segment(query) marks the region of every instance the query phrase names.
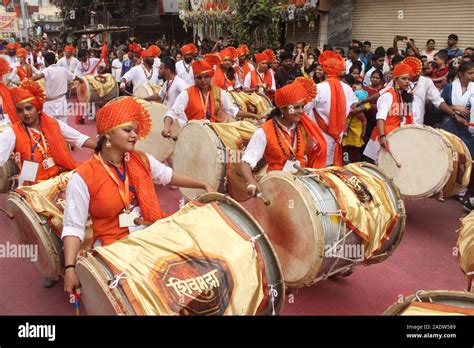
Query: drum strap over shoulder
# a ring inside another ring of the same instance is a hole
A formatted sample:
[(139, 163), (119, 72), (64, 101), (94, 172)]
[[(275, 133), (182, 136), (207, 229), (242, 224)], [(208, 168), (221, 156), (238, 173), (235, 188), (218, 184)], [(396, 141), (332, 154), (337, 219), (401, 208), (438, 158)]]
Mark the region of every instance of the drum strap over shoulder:
[[(221, 107), (220, 98), (220, 88), (215, 86), (212, 86), (212, 91), (215, 104), (214, 103), (215, 110), (215, 114), (217, 115)], [(212, 118), (212, 115), (211, 116)]]

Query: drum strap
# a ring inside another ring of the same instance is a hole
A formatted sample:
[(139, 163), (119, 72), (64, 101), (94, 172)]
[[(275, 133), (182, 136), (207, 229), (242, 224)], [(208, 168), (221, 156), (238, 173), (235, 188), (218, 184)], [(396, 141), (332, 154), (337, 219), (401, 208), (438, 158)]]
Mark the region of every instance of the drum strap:
[[(220, 101), (220, 88), (216, 87), (217, 86), (212, 86), (212, 92), (215, 104), (215, 109), (216, 115), (217, 115), (220, 109), (221, 104)], [(212, 115), (211, 116), (212, 118)]]

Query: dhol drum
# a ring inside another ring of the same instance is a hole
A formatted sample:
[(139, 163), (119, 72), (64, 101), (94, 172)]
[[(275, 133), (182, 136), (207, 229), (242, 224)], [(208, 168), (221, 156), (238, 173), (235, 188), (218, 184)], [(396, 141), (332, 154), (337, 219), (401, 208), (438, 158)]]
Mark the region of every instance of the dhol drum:
[(271, 172), (258, 182), (265, 201), (256, 199), (253, 205), (253, 214), (266, 233), (273, 245), (280, 261), (286, 285), (290, 287), (299, 287), (308, 286), (335, 275), (346, 275), (351, 273), (356, 265), (363, 264), (368, 265), (381, 262), (391, 255), (402, 239), (406, 220), (404, 204), (399, 191), (389, 178), (377, 167), (367, 163), (355, 163), (342, 168), (330, 167), (323, 170), (301, 170), (296, 174), (278, 171)]
[(141, 99), (136, 100), (143, 105), (147, 109), (151, 116), (152, 120), (152, 131), (146, 139), (138, 141), (135, 148), (150, 154), (160, 161), (164, 161), (170, 157), (173, 152), (178, 134), (179, 134), (180, 128), (178, 122), (173, 122), (171, 129), (171, 134), (173, 138), (164, 138), (161, 133), (164, 127), (164, 117), (169, 109), (162, 104), (154, 102), (148, 102)]
[(409, 199), (420, 199), (430, 197), (437, 194), (447, 197), (460, 193), (469, 184), (472, 164), (472, 159), (469, 151), (463, 141), (453, 134), (426, 126), (416, 125), (409, 125), (396, 129), (387, 136), (391, 152), (401, 166), (397, 166), (392, 156), (383, 149), (379, 152), (378, 165), (393, 179), (403, 196)]
[[(18, 174), (19, 172), (17, 165), (16, 165), (12, 155), (11, 157), (4, 165), (0, 166), (0, 193), (5, 193), (9, 191), (13, 188), (14, 184), (14, 176)], [(0, 125), (0, 134), (8, 126)]]
[[(63, 225), (64, 197), (67, 184), (73, 172), (69, 172), (31, 186), (23, 186), (9, 193), (5, 204), (5, 208), (10, 218), (12, 230), (19, 243), (29, 245), (37, 245), (37, 251), (38, 257), (35, 265), (38, 271), (45, 277), (55, 280), (60, 278), (64, 262), (63, 257), (61, 234)], [(83, 249), (90, 247), (92, 236), (91, 220), (87, 223), (86, 237), (81, 247)]]
[(461, 269), (464, 273), (466, 278), (468, 281), (468, 290), (474, 293), (474, 211), (469, 214), (461, 220), (461, 227), (459, 237), (457, 242), (457, 246), (459, 253), (459, 261)]
[[(273, 109), (273, 105), (270, 99), (266, 95), (254, 92), (251, 93), (234, 91), (228, 91), (227, 93), (229, 97), (233, 102), (240, 110), (253, 113), (261, 116), (265, 116), (269, 114)], [(258, 124), (263, 123), (265, 119), (260, 120), (250, 119), (245, 120), (254, 124)]]
[(101, 75), (86, 75), (81, 78), (82, 82), (76, 82), (75, 86), (79, 102), (84, 103), (96, 103), (102, 106), (119, 95), (119, 88), (112, 74), (103, 74)]
[(175, 214), (106, 247), (99, 247), (91, 252), (83, 252), (76, 263), (76, 271), (81, 284), (82, 300), (89, 315), (264, 315), (279, 314), (284, 302), (284, 286), (278, 260), (264, 232), (250, 215), (236, 202), (222, 194), (206, 194), (197, 201), (189, 203)]
[[(240, 159), (246, 146), (257, 128), (253, 125), (245, 121), (228, 123), (211, 123), (207, 121), (192, 120), (182, 128), (173, 153), (173, 166), (176, 171), (204, 181), (221, 193), (227, 193), (237, 201), (244, 201), (250, 198), (246, 189), (246, 183), (240, 172)], [(204, 193), (204, 190), (196, 189), (179, 188), (185, 198), (192, 199)], [(255, 174), (260, 175), (267, 169), (262, 166), (257, 166)]]
[(134, 90), (133, 95), (136, 98), (140, 99), (144, 99), (160, 92), (161, 90), (161, 86), (146, 84), (139, 86)]
[(434, 316), (465, 315), (474, 316), (474, 294), (470, 293), (455, 291), (438, 291), (419, 291), (415, 294), (404, 298), (402, 302), (398, 302), (391, 305), (383, 314), (387, 316)]

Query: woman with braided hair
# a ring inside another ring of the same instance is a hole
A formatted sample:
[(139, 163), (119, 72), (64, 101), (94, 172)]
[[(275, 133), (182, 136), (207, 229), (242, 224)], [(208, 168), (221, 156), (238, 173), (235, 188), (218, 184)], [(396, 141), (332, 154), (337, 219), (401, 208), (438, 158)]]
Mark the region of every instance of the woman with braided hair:
[(252, 170), (263, 157), (266, 161), (269, 171), (279, 170), (294, 171), (294, 163), (302, 167), (321, 168), (326, 166), (327, 145), (324, 137), (318, 126), (308, 117), (304, 111), (305, 104), (316, 97), (316, 87), (312, 79), (302, 78), (297, 78), (294, 82), (276, 90), (275, 101), (277, 108), (272, 113), (269, 120), (264, 123), (253, 135), (242, 158), (241, 171), (248, 185), (247, 190), (254, 198), (259, 191), (258, 185), (252, 174)]

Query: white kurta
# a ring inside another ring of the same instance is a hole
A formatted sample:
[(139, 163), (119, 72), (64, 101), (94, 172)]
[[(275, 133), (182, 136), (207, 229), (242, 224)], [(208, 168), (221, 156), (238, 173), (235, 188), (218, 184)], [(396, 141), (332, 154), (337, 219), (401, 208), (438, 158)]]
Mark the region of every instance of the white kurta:
[[(318, 84), (317, 85), (317, 95), (315, 99), (309, 103), (305, 105), (306, 114), (315, 122), (314, 108), (327, 126), (329, 123), (329, 118), (331, 106), (331, 94), (330, 87), (328, 82), (323, 82)], [(341, 82), (344, 91), (346, 102), (346, 117), (349, 115), (352, 105), (358, 103), (358, 100), (350, 86)], [(331, 136), (323, 132), (325, 138), (327, 143), (327, 164), (328, 166), (333, 164), (336, 142)], [(342, 131), (340, 137), (342, 138)]]
[[(185, 125), (188, 121), (185, 111), (189, 101), (189, 97), (186, 89), (178, 95), (171, 109), (165, 115), (173, 119), (173, 121), (178, 121), (181, 127)], [(235, 117), (239, 111), (239, 108), (234, 105), (228, 97), (226, 91), (220, 89), (220, 95), (221, 109), (227, 114)], [(212, 93), (212, 90), (209, 92)]]
[(70, 72), (74, 74), (75, 71), (78, 64), (80, 64), (80, 62), (76, 57), (72, 57), (68, 60), (66, 57), (62, 57), (62, 58), (58, 60), (57, 65), (63, 67), (69, 71)]
[(98, 71), (100, 67), (105, 67), (105, 63), (102, 61), (97, 67), (92, 74), (93, 69), (99, 61), (101, 59), (97, 58), (90, 58), (87, 63), (82, 63), (84, 62), (79, 61), (73, 74), (77, 77), (82, 77), (89, 74), (96, 75), (98, 74)]
[[(64, 225), (61, 238), (68, 236), (78, 237), (83, 243), (84, 239), (87, 219), (89, 214), (90, 196), (87, 185), (83, 179), (78, 173), (74, 173), (69, 181), (66, 192), (66, 203), (64, 213)], [(157, 160), (152, 155), (146, 154), (150, 163), (151, 175), (153, 182), (158, 185), (166, 185), (170, 183), (172, 178), (173, 173), (172, 169), (166, 166)]]
[(153, 85), (159, 85), (160, 80), (158, 76), (160, 71), (153, 66), (151, 72), (147, 72), (148, 75), (145, 74), (145, 68), (143, 64), (132, 67), (128, 72), (124, 74), (122, 78), (128, 82), (132, 82), (133, 86), (133, 92), (140, 86), (148, 84)]
[[(243, 87), (244, 90), (252, 88), (251, 87), (251, 73), (248, 73), (245, 78), (244, 80)], [(271, 70), (270, 72), (272, 79), (272, 83), (270, 89), (270, 91), (276, 91), (276, 84), (273, 72)], [(265, 72), (264, 74), (260, 74), (257, 70), (257, 73), (260, 77), (262, 82), (265, 78)], [(261, 87), (260, 86), (258, 92), (262, 94), (266, 93), (265, 92), (263, 88)]]
[[(4, 165), (9, 159), (11, 154), (14, 150), (16, 143), (16, 137), (14, 132), (12, 128), (8, 126), (0, 135), (0, 166)], [(60, 121), (58, 121), (60, 128), (61, 133), (67, 142), (71, 143), (78, 147), (82, 147), (83, 145), (90, 137), (81, 133), (75, 129)], [(30, 128), (32, 131), (36, 131), (34, 129)]]
[(189, 87), (188, 83), (187, 83), (182, 79), (176, 75), (172, 81), (166, 81), (163, 85), (163, 87), (160, 92), (159, 95), (162, 100), (162, 103), (170, 108), (173, 106), (177, 98), (185, 89)]
[(186, 64), (183, 59), (182, 61), (177, 62), (175, 66), (177, 75), (185, 81), (190, 85), (194, 85), (194, 76), (192, 68), (192, 61), (190, 64)]

